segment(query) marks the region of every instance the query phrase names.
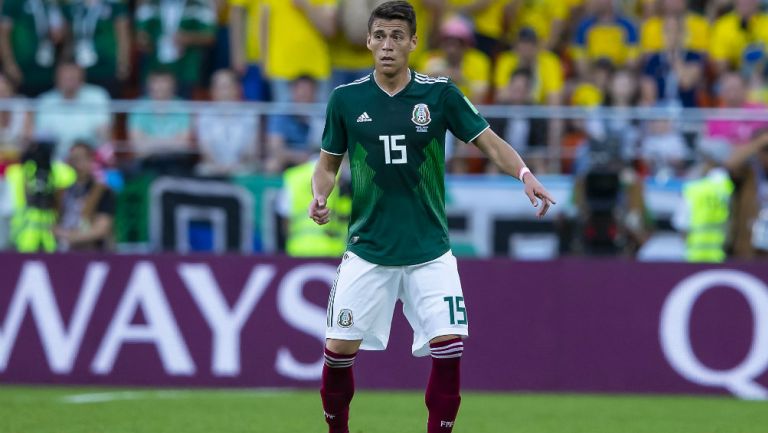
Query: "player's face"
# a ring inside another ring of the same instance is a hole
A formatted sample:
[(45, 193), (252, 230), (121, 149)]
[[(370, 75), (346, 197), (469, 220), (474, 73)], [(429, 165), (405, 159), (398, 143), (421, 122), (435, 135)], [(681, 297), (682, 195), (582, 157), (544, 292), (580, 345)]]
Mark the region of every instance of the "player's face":
[(417, 37), (412, 35), (407, 22), (402, 20), (390, 20), (376, 19), (373, 23), (367, 39), (367, 47), (373, 53), (376, 70), (387, 75), (395, 75), (407, 66), (410, 52), (415, 49)]

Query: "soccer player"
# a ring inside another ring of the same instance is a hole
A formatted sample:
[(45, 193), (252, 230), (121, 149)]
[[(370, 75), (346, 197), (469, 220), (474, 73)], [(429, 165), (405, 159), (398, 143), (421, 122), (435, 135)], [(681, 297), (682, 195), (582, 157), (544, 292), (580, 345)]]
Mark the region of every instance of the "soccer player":
[(488, 128), (488, 124), (456, 86), (446, 78), (433, 78), (408, 70), (409, 55), (417, 45), (415, 14), (411, 5), (404, 1), (389, 1), (376, 8), (369, 19), (367, 45), (373, 54), (375, 65), (373, 74), (334, 89), (329, 101), (321, 154), (312, 179), (313, 198), (308, 214), (317, 224), (326, 224), (331, 217), (325, 201), (332, 190), (344, 152), (349, 152), (352, 181), (352, 207), (347, 248), (328, 302), (325, 360), (322, 377), (321, 398), (330, 433), (348, 433), (349, 404), (354, 394), (353, 365), (358, 349), (383, 350), (387, 346), (394, 307), (398, 299), (402, 300), (404, 312), (414, 331), (412, 353), (416, 356), (432, 355), (432, 368), (425, 399), (429, 414), (427, 433), (451, 433), (460, 404), (459, 384), (463, 339), (468, 336), (467, 315), (455, 259), (450, 250), (445, 210), (444, 171), (444, 138), (447, 129), (462, 141), (476, 145), (505, 172), (521, 179), (531, 203), (539, 208), (538, 215), (543, 216), (554, 201), (513, 149)]

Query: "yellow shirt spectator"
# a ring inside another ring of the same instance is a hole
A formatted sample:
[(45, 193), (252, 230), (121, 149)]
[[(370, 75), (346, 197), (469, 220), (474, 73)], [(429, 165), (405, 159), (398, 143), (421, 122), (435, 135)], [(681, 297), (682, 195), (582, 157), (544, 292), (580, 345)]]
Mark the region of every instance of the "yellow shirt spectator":
[[(559, 58), (553, 53), (542, 49), (537, 55), (535, 65), (533, 69), (533, 91), (534, 101), (539, 104), (547, 103), (549, 96), (562, 92), (563, 88), (563, 70)], [(500, 55), (497, 62), (494, 80), (495, 89), (501, 89), (507, 85), (513, 72), (517, 70), (519, 66), (519, 58), (516, 53), (509, 51)]]
[(768, 45), (768, 14), (760, 13), (753, 15), (747, 24), (746, 29), (742, 28), (741, 18), (737, 13), (731, 12), (721, 17), (714, 23), (709, 51), (711, 57), (714, 61), (727, 63), (731, 67), (740, 66), (746, 48), (751, 44)]
[(627, 18), (620, 16), (615, 16), (613, 20), (608, 22), (601, 21), (594, 17), (587, 18), (581, 22), (576, 31), (575, 41), (572, 51), (574, 59), (581, 61), (585, 60), (589, 63), (600, 58), (606, 58), (612, 61), (614, 65), (623, 66), (634, 60), (638, 57), (638, 33), (635, 24)]
[[(491, 77), (491, 63), (489, 58), (485, 54), (478, 50), (473, 48), (468, 48), (464, 54), (461, 64), (461, 77), (450, 77), (462, 92), (475, 102), (482, 102), (483, 95), (488, 91)], [(426, 53), (422, 58), (422, 62), (418, 70), (430, 75), (444, 75), (444, 71), (447, 67), (444, 53), (439, 50), (434, 50)]]
[[(492, 0), (489, 5), (473, 14), (471, 18), (476, 32), (482, 35), (495, 39), (501, 39), (503, 35), (503, 12), (505, 7), (515, 0)], [(455, 10), (472, 4), (477, 2), (477, 0), (450, 0), (450, 7)]]
[(230, 6), (240, 7), (246, 10), (247, 16), (245, 27), (246, 41), (245, 51), (246, 55), (246, 61), (250, 63), (257, 63), (260, 59), (260, 25), (262, 5), (263, 0), (229, 0)]
[[(262, 0), (266, 7), (268, 30), (267, 43), (266, 76), (273, 79), (292, 80), (306, 74), (317, 80), (326, 80), (330, 75), (331, 68), (329, 48), (326, 40), (302, 11), (293, 5), (293, 2), (285, 0)], [(336, 0), (310, 0), (310, 4), (314, 6), (336, 6)]]
[(534, 29), (540, 40), (545, 41), (549, 40), (553, 21), (559, 21), (564, 22), (568, 18), (571, 8), (578, 4), (571, 4), (562, 0), (524, 0), (516, 21), (513, 25), (513, 34), (525, 27), (529, 27)]
[(370, 50), (365, 46), (361, 46), (349, 42), (341, 31), (335, 36), (331, 42), (331, 50), (333, 54), (331, 57), (331, 62), (333, 69), (354, 70), (369, 68), (373, 68), (373, 59)]
[(429, 48), (429, 33), (434, 25), (434, 21), (431, 10), (424, 4), (424, 0), (409, 0), (415, 11), (417, 28), (416, 34), (418, 39), (416, 49), (410, 54), (410, 63), (413, 67), (419, 65), (421, 57)]
[[(703, 16), (693, 13), (688, 13), (685, 17), (685, 38), (684, 47), (689, 50), (701, 53), (706, 53), (709, 48), (709, 25), (707, 21)], [(640, 40), (641, 50), (643, 54), (652, 54), (663, 50), (665, 46), (663, 27), (664, 17), (655, 16), (645, 21), (641, 27), (641, 36)]]

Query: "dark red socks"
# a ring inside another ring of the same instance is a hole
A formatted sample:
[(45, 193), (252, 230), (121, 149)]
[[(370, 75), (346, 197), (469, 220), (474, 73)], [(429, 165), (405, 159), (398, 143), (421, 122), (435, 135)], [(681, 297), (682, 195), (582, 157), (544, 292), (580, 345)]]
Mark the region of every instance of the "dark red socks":
[(460, 361), (463, 351), (463, 342), (461, 338), (456, 338), (451, 340), (430, 344), (430, 350), (433, 364), (425, 396), (425, 400), (429, 413), (427, 433), (451, 433), (460, 404)]
[(335, 353), (325, 348), (325, 363), (322, 374), (322, 385), (320, 390), (326, 422), (329, 426), (329, 433), (348, 433), (349, 406), (354, 394), (354, 380), (352, 368), (356, 354), (344, 355)]

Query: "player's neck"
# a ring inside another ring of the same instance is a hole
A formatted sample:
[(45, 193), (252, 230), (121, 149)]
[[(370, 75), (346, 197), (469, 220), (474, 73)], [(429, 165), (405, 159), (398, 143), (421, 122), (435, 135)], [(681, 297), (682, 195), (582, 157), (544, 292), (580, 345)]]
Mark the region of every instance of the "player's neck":
[(411, 72), (409, 68), (403, 68), (402, 70), (391, 76), (383, 74), (379, 71), (375, 70), (373, 76), (376, 83), (382, 90), (392, 96), (398, 93), (405, 88), (411, 79)]

